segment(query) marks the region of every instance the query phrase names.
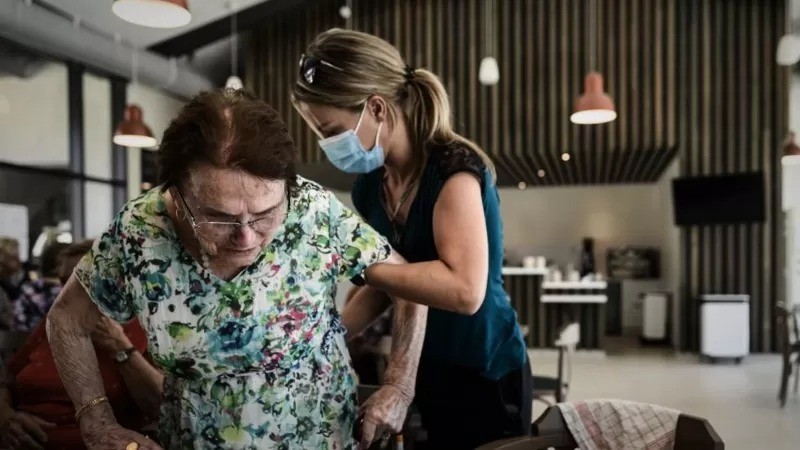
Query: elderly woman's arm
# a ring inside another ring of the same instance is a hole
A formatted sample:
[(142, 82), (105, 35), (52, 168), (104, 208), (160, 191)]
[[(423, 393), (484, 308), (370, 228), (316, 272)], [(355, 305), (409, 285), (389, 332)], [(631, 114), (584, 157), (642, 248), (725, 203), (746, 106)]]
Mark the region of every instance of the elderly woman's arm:
[[(163, 391), (164, 375), (156, 368), (138, 351), (134, 351), (125, 362), (117, 364), (117, 369), (123, 379), (128, 392), (135, 393), (132, 397), (141, 411), (152, 418), (158, 417)], [(102, 349), (109, 352), (112, 357), (118, 353), (133, 348), (133, 345), (120, 324), (109, 318), (102, 317), (91, 337), (95, 344)]]
[(161, 448), (139, 434), (121, 427), (117, 422), (108, 401), (92, 404), (105, 396), (96, 356), (90, 336), (102, 315), (74, 275), (67, 282), (49, 313), (47, 321), (47, 332), (54, 359), (64, 386), (71, 398), (77, 411), (89, 406), (79, 420), (79, 425), (88, 449), (124, 448), (131, 442), (139, 443), (139, 449), (157, 449)]
[[(362, 444), (367, 445), (380, 435), (380, 426), (385, 426), (395, 432), (399, 432), (402, 428), (408, 408), (414, 396), (417, 371), (426, 329), (428, 307), (393, 297), (394, 308), (391, 352), (381, 389), (368, 399), (361, 408), (364, 413), (364, 422)], [(348, 338), (364, 331), (387, 307), (387, 298), (386, 294), (373, 288), (366, 286), (358, 289), (349, 300), (343, 313), (343, 320), (348, 330)], [(402, 258), (397, 255), (391, 260), (403, 262)]]

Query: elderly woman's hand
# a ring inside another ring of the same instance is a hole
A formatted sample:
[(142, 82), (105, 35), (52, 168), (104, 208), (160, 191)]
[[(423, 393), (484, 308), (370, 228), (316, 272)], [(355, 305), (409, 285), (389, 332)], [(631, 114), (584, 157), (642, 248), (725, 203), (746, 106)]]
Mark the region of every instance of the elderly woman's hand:
[(90, 427), (85, 430), (83, 434), (84, 441), (88, 450), (163, 450), (160, 446), (148, 438), (131, 430), (126, 429), (117, 424), (110, 424), (97, 427)]
[(364, 421), (362, 427), (361, 448), (367, 448), (375, 441), (400, 432), (406, 419), (407, 411), (414, 396), (406, 394), (402, 388), (389, 384), (383, 386), (363, 403), (361, 407), (361, 412)]

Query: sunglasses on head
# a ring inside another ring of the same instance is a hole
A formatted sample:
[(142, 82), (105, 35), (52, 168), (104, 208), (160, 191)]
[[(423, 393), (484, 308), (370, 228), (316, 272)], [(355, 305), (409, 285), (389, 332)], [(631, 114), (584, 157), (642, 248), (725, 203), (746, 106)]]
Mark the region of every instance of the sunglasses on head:
[(308, 84), (313, 84), (316, 72), (320, 65), (326, 66), (339, 71), (343, 71), (343, 69), (326, 61), (314, 56), (308, 56), (304, 54), (300, 57), (299, 65), (300, 75)]

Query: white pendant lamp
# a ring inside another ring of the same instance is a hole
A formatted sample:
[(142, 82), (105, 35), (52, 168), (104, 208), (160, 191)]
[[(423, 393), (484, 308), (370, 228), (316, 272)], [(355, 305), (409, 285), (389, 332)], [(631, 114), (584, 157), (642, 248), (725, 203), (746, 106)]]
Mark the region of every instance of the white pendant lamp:
[(486, 20), (485, 25), (485, 40), (486, 44), (485, 51), (487, 56), (482, 59), (480, 64), (478, 77), (481, 84), (488, 86), (492, 86), (498, 84), (500, 77), (498, 61), (492, 55), (495, 51), (493, 43), (493, 31), (492, 27), (494, 19), (494, 0), (487, 0), (484, 4), (486, 10), (484, 11)]
[(787, 66), (791, 66), (800, 61), (800, 36), (794, 33), (794, 12), (792, 7), (795, 2), (791, 1), (787, 3), (786, 17), (787, 23), (787, 33), (779, 41), (776, 51), (776, 62), (780, 65)]
[(595, 29), (596, 21), (596, 0), (592, 0), (589, 29), (590, 47), (589, 55), (590, 57), (590, 71), (586, 76), (584, 82), (584, 93), (576, 100), (575, 111), (570, 117), (570, 122), (581, 125), (587, 125), (607, 123), (616, 119), (617, 115), (613, 101), (603, 90), (603, 76), (598, 72), (594, 71), (596, 53), (595, 48), (597, 37)]
[(793, 34), (787, 34), (782, 36), (779, 42), (776, 52), (776, 60), (779, 65), (788, 66), (796, 64), (800, 59), (800, 36)]
[(494, 57), (489, 56), (482, 59), (479, 69), (479, 81), (483, 84), (489, 86), (497, 84), (500, 76), (498, 62)]
[(229, 4), (231, 23), (231, 35), (230, 39), (231, 45), (231, 74), (226, 81), (225, 87), (228, 89), (239, 90), (244, 88), (241, 78), (237, 75), (238, 71), (238, 46), (237, 23), (237, 17), (236, 2), (232, 0)]
[(189, 10), (187, 0), (116, 0), (112, 5), (112, 11), (119, 17), (127, 22), (142, 26), (154, 28), (176, 28), (184, 26), (190, 23), (191, 19), (191, 14)]

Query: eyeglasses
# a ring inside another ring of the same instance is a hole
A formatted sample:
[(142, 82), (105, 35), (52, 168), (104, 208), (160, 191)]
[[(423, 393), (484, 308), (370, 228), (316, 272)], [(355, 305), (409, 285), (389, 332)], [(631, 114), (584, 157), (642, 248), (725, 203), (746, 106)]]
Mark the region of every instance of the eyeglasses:
[(263, 217), (244, 222), (234, 221), (198, 221), (188, 204), (185, 200), (180, 190), (176, 189), (177, 194), (188, 213), (191, 226), (196, 233), (211, 239), (215, 239), (228, 237), (234, 232), (245, 226), (249, 226), (256, 234), (263, 235), (267, 234), (284, 219), (286, 212), (283, 208), (277, 208), (275, 212)]
[(326, 61), (314, 56), (309, 56), (302, 54), (300, 58), (299, 65), (300, 76), (303, 77), (308, 84), (313, 84), (316, 72), (320, 65), (326, 66), (339, 71), (343, 71), (343, 69)]

